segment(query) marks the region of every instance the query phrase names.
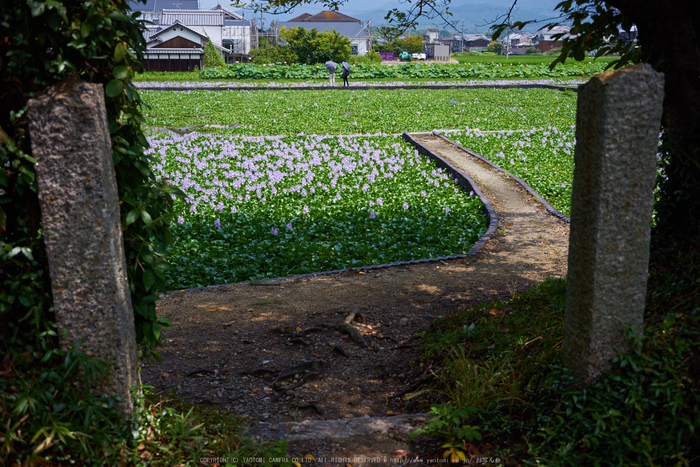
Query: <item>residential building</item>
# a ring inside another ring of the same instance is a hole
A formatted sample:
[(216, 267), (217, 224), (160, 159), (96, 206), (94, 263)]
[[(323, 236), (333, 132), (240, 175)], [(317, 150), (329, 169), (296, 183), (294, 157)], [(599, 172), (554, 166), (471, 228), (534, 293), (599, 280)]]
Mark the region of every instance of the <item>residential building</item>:
[[(535, 49), (539, 52), (543, 53), (555, 48), (563, 47), (563, 40), (568, 37), (572, 37), (569, 33), (571, 27), (564, 25), (559, 25), (549, 28), (546, 27), (538, 31), (532, 39)], [(555, 38), (555, 36), (560, 36), (562, 37)]]
[(448, 45), (452, 53), (459, 52), (469, 51), (476, 52), (484, 52), (486, 51), (491, 40), (483, 34), (459, 34), (444, 38), (437, 39), (441, 44)]
[(134, 1), (130, 2), (133, 9), (141, 11), (144, 18), (151, 22), (144, 34), (147, 44), (143, 65), (146, 70), (159, 71), (191, 71), (196, 67), (201, 68), (205, 45), (211, 42), (227, 63), (246, 60), (251, 49), (257, 47), (257, 38), (253, 24), (236, 13), (219, 5), (209, 10), (199, 10), (197, 0), (148, 0), (145, 5)]
[(438, 41), (439, 37), (439, 29), (433, 28), (428, 28), (423, 36), (423, 38), (425, 43), (435, 43)]
[(334, 30), (341, 35), (349, 39), (351, 43), (351, 53), (354, 55), (366, 55), (371, 49), (371, 41), (372, 39), (368, 21), (364, 23), (359, 20), (335, 11), (323, 11), (313, 15), (305, 13), (290, 20), (279, 23), (279, 26), (288, 28), (299, 27), (309, 30), (315, 29), (320, 32), (329, 32)]

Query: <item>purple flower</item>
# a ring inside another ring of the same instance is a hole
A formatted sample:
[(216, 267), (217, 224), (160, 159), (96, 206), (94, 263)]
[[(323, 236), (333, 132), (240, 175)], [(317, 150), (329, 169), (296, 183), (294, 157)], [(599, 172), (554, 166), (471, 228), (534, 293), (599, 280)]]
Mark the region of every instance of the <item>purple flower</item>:
[(234, 205), (231, 209), (232, 214), (233, 213), (237, 213), (237, 209)]
[(290, 231), (294, 230), (293, 229), (291, 222), (287, 224), (286, 225), (286, 229)]
[(425, 191), (421, 191), (421, 196), (424, 197), (426, 196), (426, 192)]
[(446, 207), (445, 212), (446, 215), (450, 213), (450, 208), (448, 207)]
[(272, 228), (271, 230), (271, 234), (277, 236), (278, 234), (278, 230), (276, 228)]
[(375, 212), (372, 210), (370, 213), (370, 214), (369, 218), (372, 219), (373, 219), (377, 216), (375, 216)]
[(214, 223), (215, 227), (218, 229), (222, 228), (221, 227), (221, 224), (219, 220), (220, 219), (216, 219)]
[(304, 206), (303, 211), (304, 214), (308, 214), (309, 210), (308, 206)]
[(474, 191), (470, 191), (469, 196), (472, 197), (474, 196)]
[(178, 222), (179, 224), (183, 224), (184, 222), (184, 217), (180, 216), (178, 216)]
[(383, 201), (381, 197), (379, 198), (377, 198), (376, 204), (379, 206), (383, 206)]
[(403, 204), (403, 208), (404, 210), (408, 210), (409, 208), (409, 206), (407, 202), (404, 202)]
[(336, 196), (337, 201), (338, 200), (341, 200), (341, 195), (338, 193)]
[(566, 186), (566, 183), (562, 183), (561, 186), (563, 188), (567, 187)]

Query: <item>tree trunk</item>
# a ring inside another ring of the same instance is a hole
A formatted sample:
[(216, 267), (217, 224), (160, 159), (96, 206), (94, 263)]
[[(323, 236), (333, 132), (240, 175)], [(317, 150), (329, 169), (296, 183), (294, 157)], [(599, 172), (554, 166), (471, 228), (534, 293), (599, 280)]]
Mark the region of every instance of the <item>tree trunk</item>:
[(637, 25), (644, 59), (657, 70), (665, 73), (665, 90), (663, 124), (670, 146), (670, 164), (666, 170), (667, 181), (663, 186), (662, 202), (658, 207), (662, 231), (683, 235), (698, 235), (700, 231), (700, 0), (668, 0), (661, 2), (650, 0), (609, 0), (610, 4), (618, 8)]

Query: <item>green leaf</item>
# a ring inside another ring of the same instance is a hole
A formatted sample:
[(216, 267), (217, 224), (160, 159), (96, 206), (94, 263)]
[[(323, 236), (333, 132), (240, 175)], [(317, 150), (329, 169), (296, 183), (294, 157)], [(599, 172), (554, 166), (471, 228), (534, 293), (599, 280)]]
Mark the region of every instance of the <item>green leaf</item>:
[(150, 224), (152, 221), (152, 219), (149, 213), (144, 210), (141, 210), (140, 213), (142, 219), (145, 224)]
[(120, 43), (115, 47), (114, 56), (115, 62), (118, 63), (122, 62), (125, 58), (127, 49), (125, 44), (124, 43)]
[(128, 78), (128, 68), (125, 66), (116, 66), (113, 71), (113, 73), (114, 77), (118, 80), (124, 80)]
[(124, 84), (121, 80), (113, 79), (107, 83), (106, 88), (106, 95), (109, 97), (115, 97), (119, 95), (123, 92)]
[(155, 282), (155, 276), (152, 270), (150, 269), (146, 269), (143, 274), (143, 283), (144, 287), (147, 291), (151, 289)]
[(126, 221), (127, 225), (131, 225), (132, 224), (139, 218), (140, 214), (140, 210), (137, 208), (131, 211), (127, 214)]

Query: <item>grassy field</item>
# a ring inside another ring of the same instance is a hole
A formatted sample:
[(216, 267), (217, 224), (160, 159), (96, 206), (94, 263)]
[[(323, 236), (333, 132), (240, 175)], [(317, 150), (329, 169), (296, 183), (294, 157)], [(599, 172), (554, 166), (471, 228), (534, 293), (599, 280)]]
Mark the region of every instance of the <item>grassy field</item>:
[(576, 95), (573, 91), (560, 91), (545, 89), (448, 89), (384, 90), (371, 89), (367, 90), (351, 90), (341, 94), (333, 90), (302, 91), (288, 90), (223, 91), (139, 91), (149, 107), (144, 110), (148, 127), (186, 127), (198, 125), (235, 125), (235, 133), (247, 135), (293, 135), (301, 132), (321, 134), (390, 133), (429, 131), (436, 129), (525, 130), (535, 127), (555, 126), (559, 128), (568, 128), (575, 123)]
[[(451, 55), (452, 59), (456, 60), (461, 63), (501, 63), (537, 65), (544, 64), (551, 64), (557, 57), (557, 55), (531, 54), (533, 55), (511, 55), (507, 57), (503, 55), (471, 55), (466, 52), (461, 53), (455, 53)], [(604, 63), (609, 63), (619, 57), (604, 57), (596, 59), (589, 57), (584, 60), (584, 63), (591, 63), (595, 62)], [(572, 63), (576, 61), (570, 59), (565, 63)]]

